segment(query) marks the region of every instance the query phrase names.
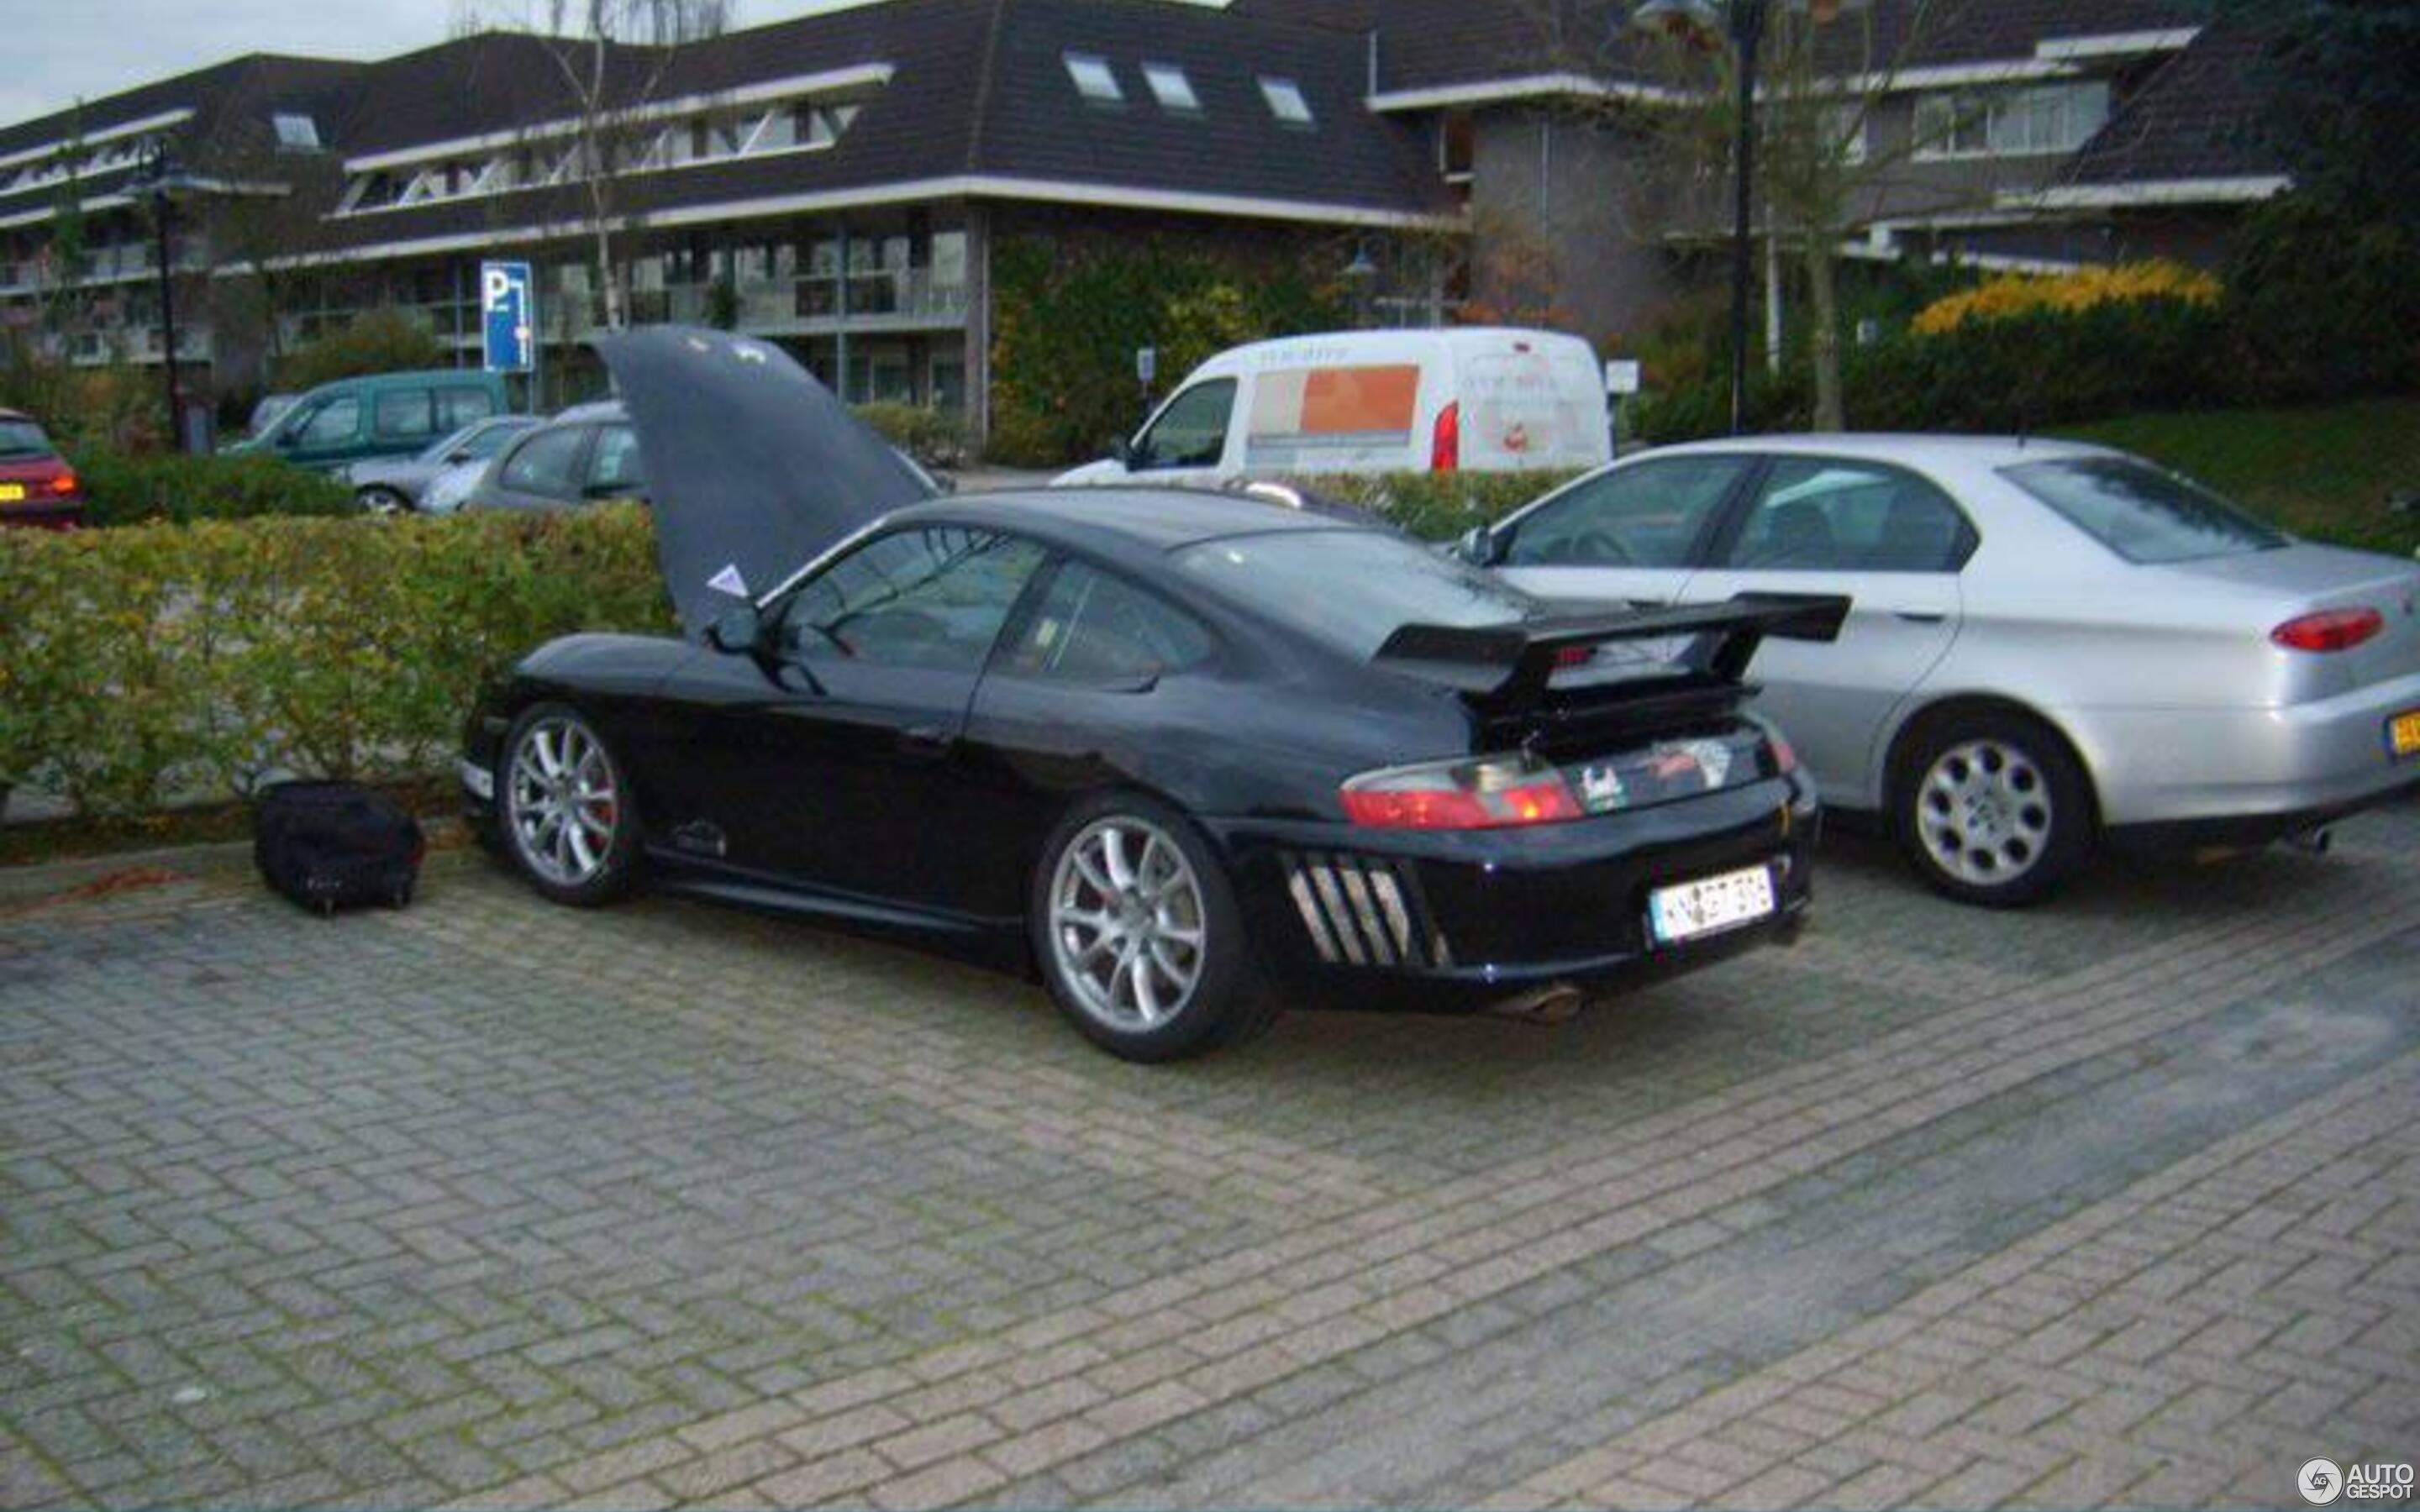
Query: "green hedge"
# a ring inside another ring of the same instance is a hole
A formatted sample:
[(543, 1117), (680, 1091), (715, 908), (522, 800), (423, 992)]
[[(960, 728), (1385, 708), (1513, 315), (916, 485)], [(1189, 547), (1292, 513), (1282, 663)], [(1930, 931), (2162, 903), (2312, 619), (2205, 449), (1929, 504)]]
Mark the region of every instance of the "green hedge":
[[(1903, 331), (1846, 353), (1843, 371), (1845, 417), (1854, 429), (2015, 432), (2144, 412), (2300, 404), (2420, 392), (2420, 245), (2389, 224), (2356, 221), (2296, 193), (2260, 206), (2235, 233), (2216, 304), (2157, 297), (1966, 322), (1931, 336)], [(1728, 349), (1720, 324), (1705, 319), (1650, 369), (1651, 389), (1636, 411), (1641, 437), (1659, 445), (1720, 434), (1729, 427)], [(1779, 378), (1752, 369), (1749, 402), (1751, 427), (1771, 432), (1807, 428), (1812, 412), (1808, 361), (1802, 343), (1792, 350)]]
[(1578, 474), (1569, 471), (1400, 473), (1373, 476), (1329, 475), (1298, 480), (1302, 486), (1330, 499), (1373, 511), (1413, 534), (1434, 541), (1453, 541), (1476, 526), (1490, 524)]
[(329, 477), (268, 455), (194, 456), (173, 455), (132, 455), (115, 452), (85, 451), (70, 458), (87, 494), (87, 523), (106, 528), (149, 522), (241, 519), (267, 517), (326, 517), (359, 513), (349, 488)]
[(442, 769), (478, 687), (520, 656), (551, 637), (582, 629), (664, 630), (672, 624), (645, 513), (625, 507), (561, 517), (489, 516), (435, 520), (281, 519), (145, 526), (74, 534), (0, 532), (0, 788), (13, 783), (65, 797), (83, 814), (140, 814), (173, 798), (246, 794), (267, 771), (348, 777), (415, 775)]
[(855, 406), (855, 415), (890, 443), (927, 468), (954, 469), (965, 466), (970, 447), (968, 430), (962, 417), (931, 407), (878, 400)]

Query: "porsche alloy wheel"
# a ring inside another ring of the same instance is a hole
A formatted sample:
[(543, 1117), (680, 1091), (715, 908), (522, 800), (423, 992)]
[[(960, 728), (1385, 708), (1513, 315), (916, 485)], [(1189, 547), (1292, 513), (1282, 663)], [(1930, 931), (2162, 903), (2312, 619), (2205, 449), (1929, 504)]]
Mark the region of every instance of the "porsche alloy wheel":
[(1061, 822), (1035, 872), (1033, 912), (1035, 953), (1055, 1000), (1088, 1038), (1125, 1058), (1146, 1061), (1172, 1059), (1246, 1037), (1268, 1022), (1273, 1011), (1257, 980), (1242, 933), (1242, 918), (1219, 860), (1181, 814), (1140, 795), (1119, 795), (1080, 806)]
[(1051, 935), (1057, 970), (1079, 1006), (1116, 1033), (1156, 1030), (1184, 1011), (1200, 986), (1206, 942), (1205, 912), (1199, 880), (1182, 850), (1164, 832), (1142, 819), (1117, 816), (1094, 822), (1063, 849), (1052, 886)]
[(634, 821), (621, 771), (602, 739), (577, 712), (543, 705), (525, 714), (510, 734), (502, 787), (502, 828), (514, 858), (538, 889), (557, 901), (582, 904), (600, 902), (619, 891), (632, 868)]

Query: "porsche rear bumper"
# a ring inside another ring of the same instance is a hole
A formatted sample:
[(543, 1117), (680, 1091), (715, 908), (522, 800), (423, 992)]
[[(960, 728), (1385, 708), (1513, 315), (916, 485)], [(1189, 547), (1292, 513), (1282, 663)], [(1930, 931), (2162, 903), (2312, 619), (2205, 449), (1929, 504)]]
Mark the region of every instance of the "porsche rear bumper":
[[(1810, 791), (1791, 779), (1774, 779), (1729, 792), (1621, 814), (1524, 828), (1457, 832), (1386, 831), (1319, 823), (1241, 821), (1208, 825), (1225, 852), (1264, 964), (1288, 1006), (1478, 1011), (1566, 984), (1584, 993), (1694, 968), (1754, 946), (1794, 938), (1809, 907), (1812, 851), (1821, 821)], [(1657, 888), (1759, 866), (1769, 870), (1776, 908), (1761, 919), (1677, 945), (1659, 944), (1648, 924), (1649, 895)]]

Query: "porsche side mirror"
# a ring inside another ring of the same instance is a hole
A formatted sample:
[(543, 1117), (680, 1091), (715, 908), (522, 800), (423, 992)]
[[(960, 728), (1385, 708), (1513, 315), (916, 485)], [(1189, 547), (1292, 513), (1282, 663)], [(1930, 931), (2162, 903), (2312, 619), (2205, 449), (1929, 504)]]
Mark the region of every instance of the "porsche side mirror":
[(753, 606), (740, 605), (724, 611), (709, 627), (708, 640), (715, 649), (731, 655), (755, 654), (763, 643), (765, 626), (759, 611)]
[(1143, 454), (1139, 451), (1130, 438), (1121, 435), (1113, 438), (1109, 445), (1110, 457), (1122, 467), (1132, 471), (1141, 464)]
[(1466, 563), (1480, 566), (1492, 566), (1502, 561), (1503, 551), (1497, 537), (1493, 532), (1482, 526), (1467, 532), (1457, 544), (1456, 552)]

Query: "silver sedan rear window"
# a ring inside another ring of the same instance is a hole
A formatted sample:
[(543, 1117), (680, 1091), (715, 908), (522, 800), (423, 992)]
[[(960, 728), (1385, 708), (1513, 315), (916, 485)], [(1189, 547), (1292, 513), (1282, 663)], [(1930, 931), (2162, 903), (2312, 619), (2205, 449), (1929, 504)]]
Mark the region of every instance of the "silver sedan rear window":
[(2180, 476), (2126, 456), (2057, 458), (2002, 470), (2005, 477), (2126, 560), (2142, 564), (2163, 564), (2274, 549), (2289, 544), (2288, 538), (2213, 492)]

